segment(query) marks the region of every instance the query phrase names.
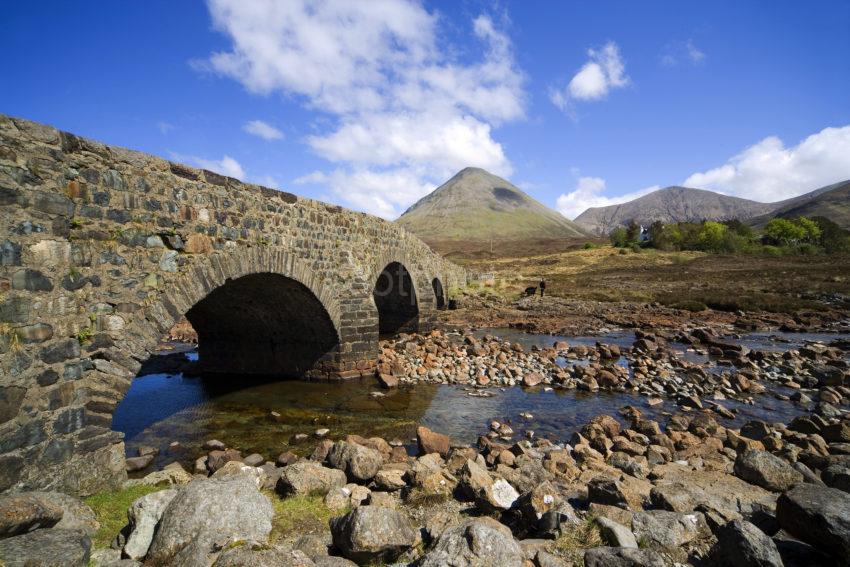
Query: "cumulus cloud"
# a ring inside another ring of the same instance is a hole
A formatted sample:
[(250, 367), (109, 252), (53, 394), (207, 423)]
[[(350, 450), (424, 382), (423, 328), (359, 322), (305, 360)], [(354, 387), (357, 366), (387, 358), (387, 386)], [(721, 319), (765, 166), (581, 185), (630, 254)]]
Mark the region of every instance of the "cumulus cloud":
[(239, 162), (226, 154), (219, 160), (206, 158), (195, 156), (178, 154), (172, 152), (170, 155), (171, 159), (182, 163), (186, 163), (196, 167), (209, 170), (227, 176), (242, 180), (247, 180), (246, 174), (243, 168)]
[(678, 41), (672, 42), (666, 45), (660, 57), (660, 62), (662, 66), (669, 67), (674, 67), (683, 63), (696, 66), (702, 63), (706, 58), (706, 53), (696, 46), (691, 38), (686, 41)]
[[(349, 2), (341, 0), (277, 2), (273, 0), (208, 0), (214, 25), (232, 41), (229, 50), (215, 53), (196, 66), (233, 79), (257, 94), (283, 93), (308, 108), (331, 116), (333, 126), (305, 139), (314, 153), (336, 164), (331, 170), (299, 178), (299, 183), (326, 184), (338, 198), (351, 205), (389, 218), (397, 215), (424, 190), (466, 166), (480, 166), (508, 175), (512, 168), (502, 146), (493, 137), (493, 129), (503, 123), (524, 117), (523, 73), (516, 67), (511, 40), (493, 18), (482, 14), (472, 21), (469, 30), (482, 49), (477, 60), (461, 62), (451, 55), (460, 51), (444, 42), (438, 17), (416, 2), (404, 0), (376, 0), (368, 2)], [(400, 183), (410, 183), (410, 189), (401, 191)]]
[(593, 207), (600, 207), (624, 203), (640, 197), (660, 188), (659, 186), (648, 187), (641, 190), (613, 197), (609, 197), (602, 194), (606, 188), (606, 181), (601, 177), (584, 177), (578, 179), (575, 189), (568, 193), (561, 194), (556, 201), (556, 208), (561, 214), (570, 219), (574, 219), (587, 209)]
[(368, 168), (338, 169), (328, 172), (316, 171), (295, 180), (295, 185), (320, 185), (328, 188), (336, 195), (344, 195), (347, 202), (356, 208), (387, 218), (397, 216), (398, 212), (434, 190), (437, 185), (423, 180), (427, 177), (423, 172), (404, 167), (378, 171)]
[(775, 136), (767, 137), (730, 158), (725, 164), (690, 176), (683, 182), (687, 186), (714, 190), (722, 193), (764, 202), (772, 202), (790, 198), (826, 185), (850, 178), (850, 125), (840, 127), (829, 127), (807, 137), (795, 146), (786, 147), (782, 140)]
[(259, 120), (252, 120), (243, 125), (243, 130), (248, 133), (268, 141), (280, 140), (284, 137), (283, 133), (278, 129), (263, 121)]
[(567, 111), (571, 101), (595, 101), (605, 98), (611, 90), (624, 87), (629, 84), (630, 80), (625, 71), (625, 64), (620, 54), (618, 45), (613, 42), (609, 42), (600, 49), (588, 49), (588, 55), (589, 59), (572, 78), (565, 88), (550, 90), (550, 100), (561, 110)]

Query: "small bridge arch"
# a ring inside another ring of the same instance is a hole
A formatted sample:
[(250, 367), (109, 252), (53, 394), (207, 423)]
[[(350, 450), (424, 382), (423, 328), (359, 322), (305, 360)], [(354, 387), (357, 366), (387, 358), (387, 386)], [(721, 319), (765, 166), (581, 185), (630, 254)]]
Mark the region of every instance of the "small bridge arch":
[[(466, 282), (466, 272), (437, 255), (420, 240), (393, 223), (342, 208), (79, 137), (45, 125), (0, 115), (0, 239), (0, 477), (0, 490), (57, 489), (85, 495), (121, 483), (125, 476), (122, 436), (111, 430), (112, 413), (159, 339), (185, 314), (197, 325), (201, 344), (221, 344), (237, 335), (247, 335), (252, 321), (266, 339), (264, 350), (274, 352), (268, 368), (251, 368), (251, 342), (246, 336), (235, 342), (245, 352), (232, 363), (244, 371), (291, 371), (317, 378), (338, 379), (372, 375), (378, 354), (379, 317), (373, 290), (379, 273), (394, 261), (404, 266), (416, 295), (419, 330), (428, 330), (435, 316), (435, 297), (428, 291), (437, 273), (450, 285)], [(291, 344), (301, 337), (303, 357), (288, 358), (277, 346)], [(293, 332), (280, 327), (306, 313)], [(238, 313), (240, 298), (254, 302)], [(215, 326), (228, 316), (234, 320)]]

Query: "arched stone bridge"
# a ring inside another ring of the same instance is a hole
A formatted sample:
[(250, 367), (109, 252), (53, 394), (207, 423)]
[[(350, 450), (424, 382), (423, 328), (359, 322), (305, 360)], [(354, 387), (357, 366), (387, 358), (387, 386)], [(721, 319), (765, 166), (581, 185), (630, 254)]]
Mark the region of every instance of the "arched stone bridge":
[(112, 414), (141, 365), (171, 326), (185, 314), (198, 332), (201, 361), (208, 370), (337, 379), (372, 374), (378, 353), (379, 333), (428, 328), (445, 300), (442, 290), (465, 282), (465, 272), (430, 250), (423, 242), (394, 224), (359, 213), (71, 135), (48, 126), (0, 115), (0, 491), (30, 488), (56, 488), (82, 494), (119, 482), (123, 476), (123, 441), (111, 428)]

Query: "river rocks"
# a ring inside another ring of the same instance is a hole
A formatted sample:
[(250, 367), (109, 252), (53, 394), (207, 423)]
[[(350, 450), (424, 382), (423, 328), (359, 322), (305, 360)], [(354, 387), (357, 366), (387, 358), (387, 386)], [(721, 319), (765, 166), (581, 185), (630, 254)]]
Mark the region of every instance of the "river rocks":
[(151, 465), (156, 455), (150, 454), (140, 456), (127, 458), (125, 462), (125, 468), (127, 472), (133, 472), (145, 469), (146, 468)]
[(395, 491), (406, 487), (407, 484), (404, 478), (406, 473), (406, 471), (399, 469), (381, 469), (376, 474), (374, 480), (377, 487), (388, 491)]
[(207, 468), (213, 473), (230, 461), (242, 461), (242, 457), (241, 452), (235, 449), (217, 450), (217, 449), (209, 452), (207, 458)]
[(471, 460), (467, 460), (460, 472), (460, 489), (468, 497), (487, 510), (506, 510), (511, 508), (519, 497), (519, 493), (510, 483), (503, 479), (493, 479), (484, 467)]
[(837, 489), (821, 487), (809, 484), (798, 484), (780, 496), (777, 502), (776, 517), (780, 527), (818, 549), (824, 551), (845, 562), (850, 555), (850, 495)]
[(638, 545), (634, 535), (628, 528), (610, 519), (603, 517), (599, 517), (594, 519), (599, 528), (604, 541), (611, 546), (625, 548), (633, 548), (637, 549)]
[(351, 480), (364, 482), (373, 479), (383, 462), (382, 455), (377, 450), (355, 443), (351, 443), (344, 441), (337, 441), (331, 448), (327, 457), (328, 462), (331, 466), (344, 472)]
[(417, 441), (420, 453), (424, 455), (432, 453), (438, 453), (444, 458), (448, 456), (450, 445), (450, 440), (448, 436), (438, 433), (436, 433), (425, 427), (421, 426), (417, 428)]
[(535, 526), (543, 517), (543, 516), (561, 504), (561, 499), (555, 486), (550, 481), (545, 481), (529, 491), (525, 493), (516, 501), (515, 506), (530, 525)]
[(746, 481), (772, 491), (779, 492), (786, 490), (796, 483), (803, 482), (803, 475), (781, 459), (765, 451), (751, 450), (739, 454), (735, 462), (734, 469), (736, 475)]
[(390, 508), (371, 506), (361, 506), (344, 516), (332, 519), (330, 524), (334, 545), (348, 558), (358, 562), (392, 561), (416, 543), (418, 534), (413, 528), (406, 516), (399, 512)]
[(718, 565), (727, 565), (731, 567), (748, 567), (752, 566), (767, 567), (783, 567), (783, 561), (773, 540), (749, 521), (736, 520), (718, 528), (715, 532), (717, 542), (709, 552), (710, 559)]
[(129, 521), (130, 533), (124, 546), (124, 553), (132, 559), (143, 560), (147, 553), (154, 535), (154, 531), (162, 516), (165, 509), (177, 494), (177, 490), (170, 489), (149, 494), (141, 497), (132, 503), (127, 513)]
[(86, 567), (89, 561), (91, 549), (91, 539), (83, 532), (78, 530), (58, 529), (42, 529), (21, 535), (0, 540), (0, 563), (8, 567)]
[(487, 567), (491, 566), (510, 567), (519, 567), (523, 566), (524, 556), (522, 549), (507, 527), (488, 517), (468, 519), (461, 524), (443, 532), (433, 549), (426, 554), (420, 563), (420, 567), (442, 567), (449, 565), (456, 567)]
[(240, 476), (221, 479), (196, 480), (182, 488), (165, 509), (149, 549), (147, 560), (156, 563), (191, 563), (195, 557), (204, 556), (214, 550), (238, 541), (244, 541), (264, 543), (270, 534), (273, 512), (272, 505), (251, 480)]
[(276, 491), (282, 495), (319, 493), (324, 495), (334, 488), (340, 488), (346, 485), (346, 476), (343, 471), (324, 467), (315, 461), (299, 461), (282, 469), (281, 476), (276, 485)]
[(629, 503), (625, 495), (619, 482), (614, 479), (602, 477), (596, 477), (589, 482), (587, 486), (588, 490), (588, 502), (603, 504), (624, 508), (629, 508)]
[(666, 567), (667, 563), (661, 555), (655, 551), (630, 548), (604, 547), (597, 547), (586, 551), (583, 558), (585, 567)]
[(46, 498), (42, 498), (37, 494), (21, 494), (17, 495), (0, 495), (0, 538), (14, 536), (42, 528), (48, 528), (57, 524), (63, 517), (63, 509)]
[(258, 467), (265, 462), (265, 458), (261, 455), (257, 453), (252, 453), (243, 459), (243, 463), (248, 466), (253, 467)]
[(850, 466), (838, 464), (827, 466), (822, 472), (822, 477), (823, 481), (827, 486), (841, 490), (850, 493)]
[(690, 514), (682, 514), (660, 510), (650, 510), (635, 513), (632, 522), (632, 531), (638, 540), (644, 539), (653, 542), (662, 548), (669, 549), (678, 548), (696, 539), (707, 532), (707, 527), (702, 515), (698, 513)]
[(543, 381), (543, 377), (540, 373), (536, 372), (529, 372), (524, 375), (522, 381), (524, 386), (529, 387), (537, 386)]

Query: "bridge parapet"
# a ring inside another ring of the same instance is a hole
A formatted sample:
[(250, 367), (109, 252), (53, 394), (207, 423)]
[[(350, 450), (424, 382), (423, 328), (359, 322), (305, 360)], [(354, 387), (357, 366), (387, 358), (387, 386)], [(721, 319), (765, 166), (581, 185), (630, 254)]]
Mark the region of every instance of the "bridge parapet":
[[(373, 296), (377, 277), (389, 263), (400, 262), (412, 278), (421, 329), (427, 328), (436, 308), (432, 279), (449, 286), (465, 283), (466, 271), (435, 254), (426, 244), (393, 223), (338, 207), (72, 135), (45, 125), (0, 115), (0, 456), (0, 491), (23, 488), (57, 488), (85, 495), (123, 479), (123, 445), (120, 434), (111, 431), (111, 416), (141, 365), (164, 334), (183, 314), (206, 324), (210, 343), (231, 338), (264, 352), (256, 340), (267, 337), (274, 356), (246, 356), (240, 361), (267, 359), (263, 372), (282, 364), (313, 377), (346, 378), (372, 373), (378, 352), (378, 311)], [(279, 346), (301, 344), (317, 353), (291, 359)], [(249, 294), (244, 304), (227, 289)], [(306, 313), (320, 323), (297, 319)]]

